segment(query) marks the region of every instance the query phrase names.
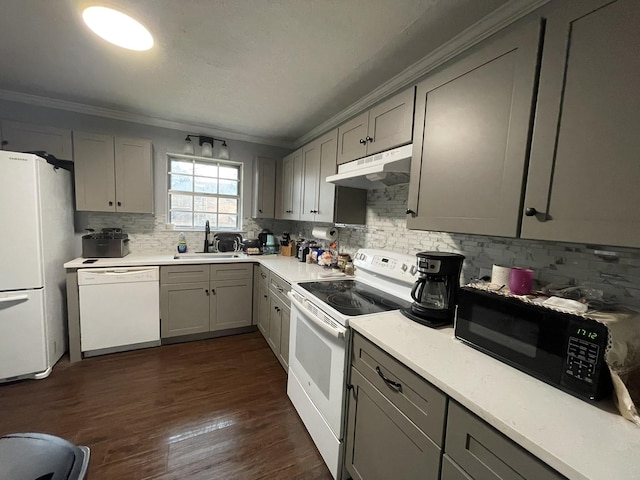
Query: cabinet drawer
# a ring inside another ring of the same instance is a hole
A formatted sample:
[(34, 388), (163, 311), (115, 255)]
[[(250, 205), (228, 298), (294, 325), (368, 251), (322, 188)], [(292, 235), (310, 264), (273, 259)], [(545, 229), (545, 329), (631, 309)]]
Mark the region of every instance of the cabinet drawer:
[(210, 279), (213, 281), (219, 280), (252, 278), (253, 272), (253, 265), (250, 263), (237, 264), (231, 263), (229, 264), (215, 264), (210, 266)]
[(275, 295), (287, 306), (290, 306), (290, 301), (287, 295), (291, 288), (289, 283), (284, 280), (275, 274), (271, 272), (270, 275), (269, 290)]
[(161, 284), (191, 283), (198, 282), (209, 282), (209, 269), (208, 265), (176, 265), (174, 266), (162, 266), (160, 269), (160, 280)]
[[(354, 336), (352, 363), (357, 370), (378, 389), (400, 410), (435, 442), (438, 446), (442, 447), (447, 404), (447, 397), (439, 390), (431, 385), (412, 371), (356, 332)], [(396, 383), (395, 388), (390, 382)], [(390, 381), (384, 381), (383, 376)]]
[(472, 478), (492, 480), (560, 480), (565, 478), (535, 457), (497, 431), (473, 414), (455, 402), (451, 400), (448, 414), (445, 452)]
[(258, 264), (259, 274), (259, 281), (263, 282), (266, 285), (268, 285), (270, 272), (267, 268), (260, 264), (259, 266)]

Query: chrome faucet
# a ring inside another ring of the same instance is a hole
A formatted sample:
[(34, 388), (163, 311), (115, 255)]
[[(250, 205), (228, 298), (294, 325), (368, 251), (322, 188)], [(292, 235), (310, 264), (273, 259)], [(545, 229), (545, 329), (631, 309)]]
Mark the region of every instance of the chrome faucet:
[(208, 254), (209, 250), (210, 245), (211, 247), (211, 243), (209, 240), (210, 231), (210, 227), (209, 220), (207, 220), (205, 224), (205, 232), (204, 247), (203, 252)]

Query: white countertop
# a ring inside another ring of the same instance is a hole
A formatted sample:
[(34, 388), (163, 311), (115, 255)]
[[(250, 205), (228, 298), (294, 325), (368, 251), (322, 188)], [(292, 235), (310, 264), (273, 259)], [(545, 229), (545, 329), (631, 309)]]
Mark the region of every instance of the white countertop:
[(298, 261), (295, 257), (288, 257), (277, 255), (245, 255), (235, 258), (187, 258), (174, 259), (174, 254), (166, 254), (144, 255), (130, 254), (121, 258), (99, 258), (95, 263), (83, 263), (88, 259), (81, 257), (77, 258), (64, 264), (64, 268), (69, 269), (122, 267), (135, 266), (159, 266), (189, 264), (240, 263), (249, 262), (262, 264), (288, 282), (295, 282), (307, 280), (317, 280), (327, 274), (327, 270), (323, 267)]
[(640, 428), (619, 415), (611, 400), (591, 404), (576, 398), (544, 383), (466, 345), (454, 338), (452, 328), (432, 329), (411, 321), (398, 312), (389, 312), (350, 320), (350, 326), (507, 436), (569, 479), (607, 480), (640, 479)]

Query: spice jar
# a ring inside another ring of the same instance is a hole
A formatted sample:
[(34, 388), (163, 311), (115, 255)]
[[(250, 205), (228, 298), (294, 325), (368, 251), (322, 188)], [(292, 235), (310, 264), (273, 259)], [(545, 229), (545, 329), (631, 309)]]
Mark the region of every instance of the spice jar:
[(349, 254), (342, 253), (338, 255), (338, 257), (337, 264), (339, 269), (344, 272), (347, 262), (351, 261), (351, 258)]
[(348, 261), (345, 266), (344, 273), (347, 275), (354, 275), (354, 266), (352, 262), (350, 261)]

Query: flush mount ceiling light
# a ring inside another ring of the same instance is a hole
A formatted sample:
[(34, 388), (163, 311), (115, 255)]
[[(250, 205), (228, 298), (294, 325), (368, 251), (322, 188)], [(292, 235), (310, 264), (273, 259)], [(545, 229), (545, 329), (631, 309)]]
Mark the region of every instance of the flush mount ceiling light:
[(230, 158), (229, 149), (225, 140), (215, 138), (201, 135), (188, 134), (185, 139), (185, 143), (183, 149), (183, 153), (193, 155), (194, 153), (194, 147), (191, 141), (191, 137), (198, 138), (199, 140), (199, 144), (202, 148), (201, 156), (206, 157), (213, 157), (213, 149), (214, 141), (222, 142), (217, 154), (216, 158), (228, 160)]
[(137, 21), (129, 16), (121, 12), (110, 8), (98, 6), (92, 6), (85, 9), (82, 14), (83, 20), (92, 31), (105, 40), (123, 48), (139, 51), (143, 51), (151, 49), (154, 44), (153, 38), (149, 31), (141, 24)]

